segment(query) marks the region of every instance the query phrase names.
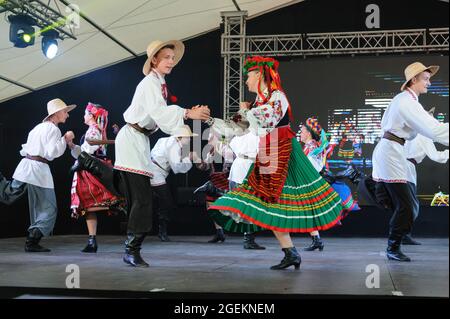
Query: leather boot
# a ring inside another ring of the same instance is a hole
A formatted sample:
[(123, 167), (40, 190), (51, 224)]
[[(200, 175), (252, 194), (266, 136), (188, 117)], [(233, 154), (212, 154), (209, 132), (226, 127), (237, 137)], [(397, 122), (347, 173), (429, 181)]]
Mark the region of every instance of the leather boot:
[(199, 187), (195, 190), (194, 190), (193, 194), (195, 194), (201, 192), (211, 192), (211, 191), (213, 188), (212, 182), (211, 181), (207, 181), (206, 183)]
[(263, 249), (267, 249), (265, 247), (261, 246), (255, 242), (255, 234), (253, 233), (244, 233), (244, 249), (265, 250)]
[(311, 245), (303, 249), (303, 251), (313, 251), (317, 249), (319, 249), (319, 251), (322, 251), (324, 249), (324, 245), (319, 235), (315, 236), (312, 236), (312, 241)]
[(363, 172), (359, 171), (355, 165), (351, 164), (346, 170), (339, 172), (335, 174), (335, 177), (339, 178), (343, 178), (345, 177), (349, 179), (353, 184), (357, 185), (365, 176)]
[(126, 247), (125, 248), (125, 254), (123, 258), (123, 261), (128, 264), (135, 267), (149, 267), (149, 264), (144, 261), (140, 254), (141, 246), (146, 236), (145, 234), (136, 234), (130, 233), (127, 235), (127, 239), (125, 243)]
[(421, 245), (421, 243), (415, 240), (411, 237), (411, 234), (408, 234), (404, 236), (402, 240), (402, 244), (405, 245)]
[(167, 221), (163, 219), (162, 218), (159, 222), (159, 231), (158, 236), (162, 242), (169, 242), (171, 241), (169, 237), (168, 238), (167, 229)]
[(220, 229), (216, 229), (216, 233), (212, 239), (208, 241), (208, 243), (212, 243), (223, 242), (225, 241), (225, 237), (224, 232), (222, 228), (218, 228)]
[(114, 182), (113, 169), (98, 159), (92, 156), (85, 152), (81, 152), (77, 160), (78, 162), (78, 170), (86, 170), (94, 176), (98, 178), (101, 183), (112, 193), (116, 196), (120, 196), (120, 194), (114, 186)]
[(88, 240), (88, 242), (86, 246), (81, 252), (86, 253), (96, 253), (98, 248), (97, 242), (96, 240), (96, 236), (94, 235), (89, 235)]
[(39, 245), (39, 243), (43, 235), (39, 229), (40, 228), (32, 228), (29, 232), (29, 233), (26, 240), (25, 247), (25, 251), (28, 252), (50, 252), (51, 250), (46, 248)]
[(300, 267), (301, 262), (301, 258), (295, 247), (291, 247), (289, 248), (282, 248), (283, 253), (284, 252), (285, 256), (282, 260), (281, 263), (273, 266), (269, 269), (275, 270), (279, 270), (287, 268), (291, 266), (294, 266), (297, 271)]
[(411, 260), (409, 257), (403, 254), (400, 248), (401, 241), (403, 236), (399, 235), (401, 236), (391, 236), (388, 240), (388, 246), (386, 251), (386, 255), (389, 260), (393, 260), (405, 262), (410, 262)]

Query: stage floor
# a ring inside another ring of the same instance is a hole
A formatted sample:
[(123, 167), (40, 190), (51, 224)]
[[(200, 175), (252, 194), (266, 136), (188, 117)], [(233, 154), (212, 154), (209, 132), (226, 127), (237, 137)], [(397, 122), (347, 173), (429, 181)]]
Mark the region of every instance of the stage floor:
[[(257, 242), (266, 246), (266, 251), (243, 250), (241, 237), (228, 236), (226, 242), (219, 244), (206, 244), (210, 237), (196, 236), (171, 236), (171, 243), (162, 243), (155, 237), (148, 237), (143, 248), (143, 257), (151, 266), (146, 269), (138, 269), (125, 265), (122, 260), (124, 236), (98, 236), (99, 250), (97, 254), (84, 254), (79, 251), (85, 244), (86, 236), (73, 235), (51, 237), (42, 241), (43, 245), (53, 250), (49, 253), (27, 253), (23, 251), (24, 238), (0, 239), (0, 288), (10, 287), (53, 288), (66, 289), (66, 266), (70, 264), (78, 265), (80, 272), (80, 289), (92, 290), (149, 292), (168, 293), (219, 293), (301, 295), (348, 295), (449, 297), (449, 238), (432, 239), (428, 238), (416, 238), (422, 242), (422, 246), (404, 246), (403, 251), (413, 259), (412, 263), (401, 263), (387, 260), (384, 254), (386, 240), (382, 238), (324, 238), (326, 248), (321, 252), (301, 252), (303, 262), (299, 271), (295, 271), (292, 267), (283, 271), (273, 271), (268, 267), (279, 262), (283, 256), (274, 237), (259, 237)], [(367, 280), (368, 276), (375, 276), (379, 268), (379, 288), (367, 288), (366, 281), (376, 284), (376, 280)], [(306, 237), (295, 237), (294, 241), (298, 249), (310, 243), (310, 239)], [(32, 298), (32, 293), (24, 296)]]

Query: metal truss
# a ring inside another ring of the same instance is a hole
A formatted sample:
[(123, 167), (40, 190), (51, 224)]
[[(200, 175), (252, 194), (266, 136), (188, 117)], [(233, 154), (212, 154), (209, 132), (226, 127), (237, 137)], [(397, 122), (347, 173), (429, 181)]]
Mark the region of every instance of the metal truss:
[(41, 1), (37, 0), (0, 0), (0, 13), (6, 12), (8, 11), (14, 14), (26, 14), (33, 18), (41, 29), (50, 28), (59, 31), (59, 38), (62, 40), (69, 38), (76, 40), (74, 32), (69, 20), (62, 13), (57, 11), (49, 6), (51, 0), (46, 4)]
[(247, 11), (233, 11), (229, 12), (221, 12), (223, 31), (221, 45), (221, 49), (224, 60), (224, 83), (223, 117), (228, 118), (239, 109), (239, 102), (243, 100), (243, 93), (244, 95), (242, 68), (243, 68), (244, 56), (242, 53), (245, 49), (245, 43), (246, 25)]
[(239, 109), (239, 102), (243, 100), (242, 64), (246, 55), (295, 56), (323, 56), (369, 54), (420, 52), (449, 52), (449, 28), (371, 31), (327, 33), (269, 35), (248, 36), (244, 33), (247, 15), (247, 11), (237, 11), (222, 13), (224, 28), (221, 39), (222, 43), (221, 52), (224, 59), (224, 118), (228, 118)]

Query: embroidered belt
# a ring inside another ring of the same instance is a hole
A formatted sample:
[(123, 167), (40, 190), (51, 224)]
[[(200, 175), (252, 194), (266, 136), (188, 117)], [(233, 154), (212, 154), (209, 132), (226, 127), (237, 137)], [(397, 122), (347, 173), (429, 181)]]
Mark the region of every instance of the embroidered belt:
[(403, 146), (405, 143), (405, 139), (399, 137), (387, 131), (387, 132), (384, 133), (383, 138), (396, 142)]

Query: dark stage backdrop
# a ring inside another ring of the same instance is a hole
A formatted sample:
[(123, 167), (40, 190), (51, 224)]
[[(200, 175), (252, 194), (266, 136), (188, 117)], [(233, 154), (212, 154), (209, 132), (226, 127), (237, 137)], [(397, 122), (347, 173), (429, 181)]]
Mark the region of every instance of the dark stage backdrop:
[[(143, 77), (141, 72), (145, 57), (138, 57), (52, 86), (5, 102), (0, 104), (0, 171), (9, 178), (20, 160), (19, 152), (21, 144), (25, 142), (28, 132), (45, 117), (46, 102), (58, 96), (68, 103), (78, 104), (79, 108), (73, 111), (67, 123), (61, 127), (62, 131), (73, 130), (78, 138), (87, 130), (82, 120), (84, 107), (89, 101), (106, 106), (110, 113), (110, 123), (123, 124), (122, 114), (129, 104), (136, 86)], [(381, 29), (393, 29), (447, 27), (449, 18), (448, 3), (436, 0), (351, 0), (341, 1), (319, 0), (307, 0), (303, 2), (248, 20), (247, 34), (271, 34), (367, 30), (365, 23), (366, 16), (365, 9), (368, 4), (377, 3), (380, 7)], [(186, 54), (181, 62), (167, 79), (170, 89), (179, 99), (181, 106), (187, 107), (197, 104), (209, 104), (215, 116), (222, 117), (222, 60), (220, 54), (220, 31), (216, 30), (186, 42)], [(334, 84), (325, 85), (333, 64), (340, 65), (340, 58), (319, 58), (316, 62), (308, 59), (300, 63), (328, 64), (328, 67), (322, 67), (323, 73), (311, 80), (305, 79), (299, 74), (291, 80), (284, 79), (284, 84), (296, 109), (296, 117), (300, 119), (313, 114), (307, 110), (324, 97)], [(71, 177), (68, 172), (74, 160), (68, 153), (51, 164), (55, 182), (59, 211), (54, 234), (85, 233), (84, 220), (74, 221), (70, 219), (69, 209)], [(27, 200), (23, 198), (13, 206), (0, 205), (0, 237), (24, 236), (28, 225)], [(174, 223), (180, 222), (180, 228), (173, 228), (175, 233), (192, 234), (205, 234), (213, 231), (211, 223), (206, 216), (202, 207), (196, 206), (188, 207), (180, 206), (173, 216)], [(206, 174), (193, 169), (187, 176), (171, 176), (174, 187), (197, 186), (205, 181)], [(324, 107), (359, 106), (364, 92), (356, 92), (355, 86), (346, 85), (342, 88), (350, 94), (344, 95), (358, 100), (344, 100), (340, 103), (323, 103)], [(117, 233), (124, 218), (102, 218), (99, 225), (99, 233)], [(300, 80), (310, 86), (310, 91), (298, 95), (295, 101), (294, 91), (299, 89)], [(403, 66), (396, 65), (382, 70), (394, 74), (401, 72)], [(282, 76), (288, 78), (289, 67), (282, 62)], [(186, 190), (180, 192), (181, 201), (185, 203)], [(308, 96), (313, 94), (312, 103), (306, 103)], [(114, 155), (114, 147), (108, 149), (110, 156)], [(353, 61), (368, 59), (363, 57), (355, 57)], [(305, 109), (305, 113), (298, 113), (296, 108)], [(153, 38), (150, 32), (148, 38), (150, 43)], [(317, 115), (326, 118), (327, 113)], [(373, 78), (373, 84), (380, 80)]]

